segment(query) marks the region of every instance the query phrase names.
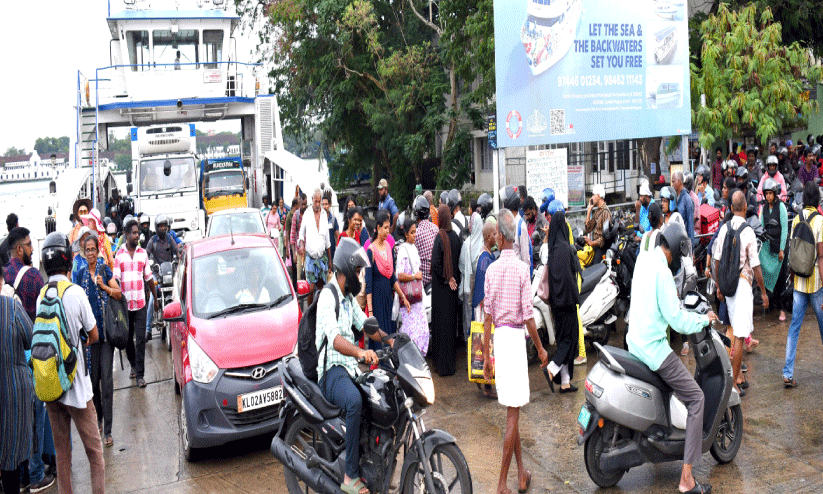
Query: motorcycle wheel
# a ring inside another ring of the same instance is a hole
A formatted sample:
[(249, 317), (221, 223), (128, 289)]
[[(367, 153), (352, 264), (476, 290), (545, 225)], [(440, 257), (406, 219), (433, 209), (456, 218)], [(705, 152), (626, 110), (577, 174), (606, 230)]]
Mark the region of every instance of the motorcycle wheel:
[(604, 436), (601, 428), (596, 428), (592, 434), (586, 441), (584, 447), (584, 460), (587, 471), (591, 479), (599, 486), (605, 488), (613, 486), (621, 480), (625, 471), (610, 474), (603, 472), (600, 468), (600, 458), (608, 443), (608, 439)]
[(710, 449), (712, 455), (718, 463), (723, 464), (731, 462), (735, 457), (742, 443), (743, 427), (743, 418), (741, 406), (738, 404), (726, 409), (715, 440)]
[[(310, 426), (309, 422), (299, 415), (288, 427), (284, 439), (285, 443), (303, 459), (308, 457), (308, 448), (313, 448), (320, 457), (331, 462), (330, 452), (323, 441), (321, 436)], [(289, 494), (312, 493), (316, 492), (309, 487), (293, 472), (284, 466), (284, 474)]]
[(447, 494), (455, 493), (472, 494), (472, 482), (467, 462), (460, 448), (452, 443), (438, 445), (434, 448), (428, 460), (431, 466), (435, 484), (436, 493), (429, 493), (425, 485), (424, 471), (418, 461), (409, 466), (402, 492), (404, 494)]

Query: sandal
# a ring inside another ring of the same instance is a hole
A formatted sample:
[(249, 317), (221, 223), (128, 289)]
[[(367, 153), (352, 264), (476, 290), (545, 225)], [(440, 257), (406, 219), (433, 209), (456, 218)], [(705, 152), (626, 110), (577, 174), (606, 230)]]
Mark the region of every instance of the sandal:
[(532, 476), (531, 472), (527, 470), (526, 473), (526, 483), (524, 488), (518, 488), (518, 493), (520, 494), (524, 494), (529, 490), (531, 481), (532, 480)]
[(550, 389), (552, 393), (555, 393), (555, 389), (553, 381), (554, 377), (550, 371), (548, 370), (548, 366), (547, 366), (543, 368), (543, 372), (546, 379), (548, 383)]
[[(368, 490), (362, 480), (363, 479), (357, 478), (359, 479), (351, 479), (354, 481), (350, 484), (342, 483), (339, 488), (346, 494), (369, 494), (370, 491)], [(366, 489), (365, 492), (360, 492), (364, 489)]]
[(797, 387), (799, 383), (793, 378), (785, 378), (783, 379), (784, 387), (787, 388), (792, 388)]
[(695, 481), (695, 486), (688, 491), (683, 492), (683, 494), (711, 494), (712, 489), (710, 484), (701, 484)]
[(755, 348), (759, 345), (759, 340), (752, 338), (751, 337), (749, 341), (746, 345), (745, 349), (747, 353), (752, 353)]
[(113, 446), (113, 440), (111, 435), (107, 435), (105, 440), (104, 444), (106, 447), (110, 447)]
[(483, 385), (482, 390), (485, 397), (491, 399), (495, 399), (495, 401), (498, 397), (498, 396), (494, 388), (490, 385)]

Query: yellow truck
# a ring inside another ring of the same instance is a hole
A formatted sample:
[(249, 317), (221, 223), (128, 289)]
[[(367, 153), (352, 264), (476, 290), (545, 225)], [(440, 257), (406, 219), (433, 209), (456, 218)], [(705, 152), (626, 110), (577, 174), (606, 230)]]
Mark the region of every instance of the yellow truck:
[(248, 179), (246, 178), (240, 157), (229, 157), (225, 158), (203, 159), (201, 165), (200, 182), (201, 198), (202, 206), (208, 216), (215, 212), (227, 209), (248, 207), (247, 200)]

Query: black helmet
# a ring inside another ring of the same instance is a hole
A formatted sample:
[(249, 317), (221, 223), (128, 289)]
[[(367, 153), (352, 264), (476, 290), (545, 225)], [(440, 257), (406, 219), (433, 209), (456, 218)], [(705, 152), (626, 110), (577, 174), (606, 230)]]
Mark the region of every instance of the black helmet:
[(502, 195), (503, 195), (503, 206), (511, 211), (516, 212), (520, 209), (521, 202), (518, 187), (511, 185), (509, 185), (504, 188)]
[(460, 192), (455, 189), (453, 189), (448, 192), (448, 204), (449, 208), (453, 211), (456, 206), (457, 208), (460, 204), (462, 199)]
[(361, 284), (359, 280), (357, 269), (371, 267), (366, 253), (359, 243), (348, 237), (342, 237), (337, 245), (333, 261), (333, 266), (336, 273), (342, 273), (346, 280), (345, 287), (341, 287), (345, 295), (354, 294), (358, 294), (361, 288)]
[(51, 276), (57, 273), (67, 273), (71, 271), (72, 267), (72, 250), (67, 236), (60, 232), (55, 231), (46, 236), (44, 240), (41, 252), (41, 259), (45, 268), (47, 276)]
[(734, 176), (738, 179), (748, 180), (748, 171), (746, 167), (744, 166), (739, 166), (736, 171)]
[(777, 154), (780, 155), (782, 154), (784, 157), (788, 155), (788, 149), (785, 147), (781, 147), (777, 150)]
[(823, 134), (816, 136), (816, 140), (815, 142), (819, 145), (823, 146)]
[(691, 242), (682, 224), (675, 221), (669, 221), (661, 231), (662, 240), (667, 248), (671, 251), (672, 257), (672, 268), (676, 262), (679, 266), (679, 261), (681, 257), (689, 254)]
[(810, 133), (807, 137), (806, 145), (809, 146), (810, 146), (813, 144), (814, 140), (814, 136), (811, 134)]
[(758, 148), (756, 146), (750, 145), (752, 146), (747, 147), (746, 152), (747, 155), (752, 154), (756, 156), (758, 152)]
[(103, 220), (103, 226), (104, 228), (108, 227), (109, 224), (113, 222), (112, 221), (110, 217), (106, 216)]
[(124, 232), (128, 232), (132, 224), (138, 224), (136, 218), (135, 218), (131, 215), (127, 215), (124, 219), (123, 224), (123, 228)]
[(821, 146), (819, 145), (814, 145), (812, 149), (812, 153), (816, 156), (820, 156), (821, 152)]
[(774, 179), (769, 177), (764, 181), (762, 190), (765, 195), (765, 191), (772, 191), (777, 196), (780, 192), (780, 184)]
[(415, 216), (417, 220), (421, 220), (428, 219), (430, 214), (430, 205), (427, 199), (421, 195), (420, 195), (415, 198), (413, 205), (413, 209)]
[(492, 210), (493, 208), (493, 200), (491, 196), (487, 193), (483, 193), (478, 197), (477, 203), (480, 208), (480, 214), (482, 219), (485, 219)]
[(707, 183), (711, 181), (711, 173), (709, 168), (705, 165), (701, 165), (697, 168), (696, 173), (696, 175), (702, 177), (704, 182), (708, 182)]

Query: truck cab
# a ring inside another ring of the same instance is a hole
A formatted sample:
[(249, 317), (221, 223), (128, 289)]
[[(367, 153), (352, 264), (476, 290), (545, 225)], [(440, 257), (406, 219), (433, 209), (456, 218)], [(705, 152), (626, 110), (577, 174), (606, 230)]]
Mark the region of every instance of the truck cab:
[(202, 159), (200, 169), (200, 187), (203, 207), (207, 216), (218, 211), (236, 208), (244, 208), (248, 206), (247, 197), (248, 186), (241, 157), (227, 157), (223, 158)]
[(150, 215), (153, 228), (156, 216), (162, 213), (170, 219), (172, 228), (186, 241), (202, 238), (205, 227), (205, 213), (200, 207), (200, 197), (196, 164), (195, 129), (194, 124), (167, 124), (141, 128), (133, 127), (131, 131), (132, 145), (132, 159), (135, 181), (133, 189), (136, 211)]

